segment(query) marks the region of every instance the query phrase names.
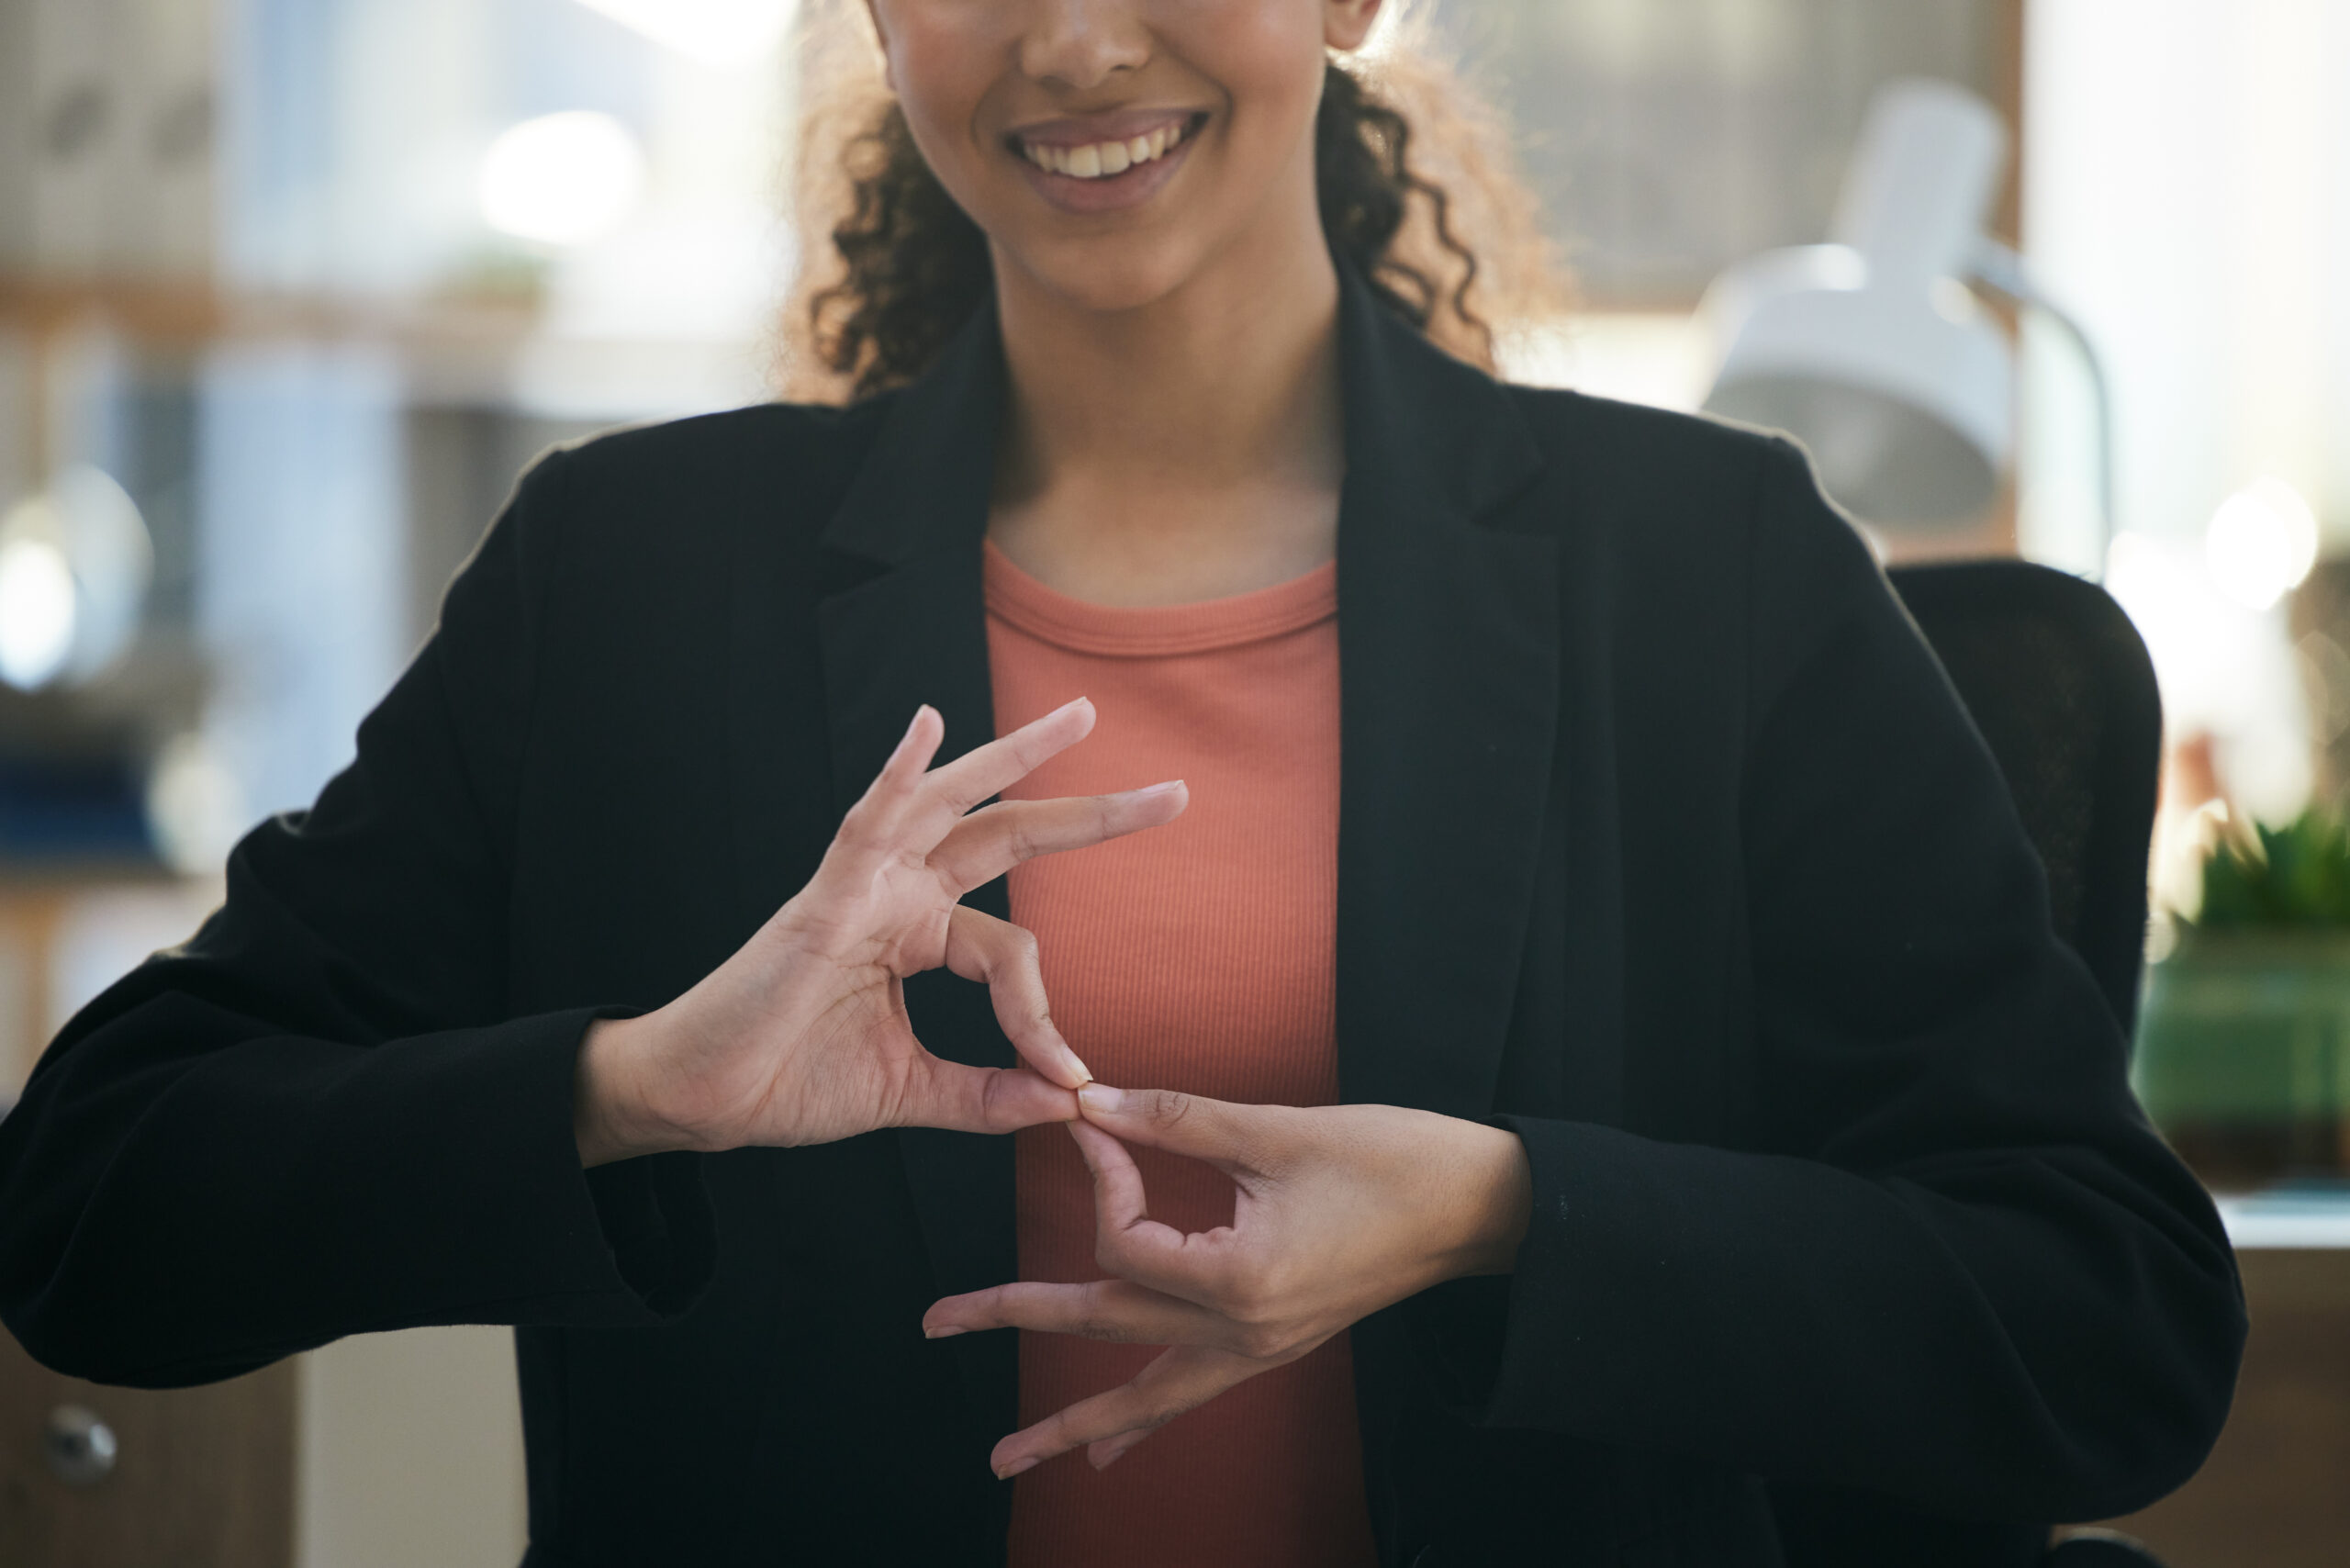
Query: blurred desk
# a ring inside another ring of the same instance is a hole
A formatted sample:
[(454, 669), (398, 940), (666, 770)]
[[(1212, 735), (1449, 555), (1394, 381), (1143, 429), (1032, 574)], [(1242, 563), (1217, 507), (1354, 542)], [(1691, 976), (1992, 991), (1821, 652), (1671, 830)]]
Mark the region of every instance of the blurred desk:
[(2178, 1493), (2114, 1526), (2148, 1541), (2172, 1568), (2337, 1568), (2350, 1558), (2350, 1183), (2295, 1188), (2221, 1202), (2238, 1254), (2251, 1323), (2243, 1372), (2228, 1426), (2205, 1468)]

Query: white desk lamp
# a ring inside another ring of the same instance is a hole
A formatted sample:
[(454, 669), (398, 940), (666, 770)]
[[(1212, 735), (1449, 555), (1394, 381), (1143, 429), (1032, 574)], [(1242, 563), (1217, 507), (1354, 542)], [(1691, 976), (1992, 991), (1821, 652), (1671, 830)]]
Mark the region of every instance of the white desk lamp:
[(1984, 232), (2006, 162), (2008, 134), (1995, 109), (1947, 83), (1908, 80), (1883, 89), (1873, 106), (1840, 201), (1830, 243), (1767, 252), (1732, 268), (1715, 282), (1704, 304), (1721, 357), (1707, 409), (1732, 419), (1789, 431), (1810, 449), (1829, 493), (1862, 519), (1897, 531), (1926, 531), (1964, 521), (1988, 507), (2014, 449), (2015, 362), (2008, 339), (1966, 286), (1974, 282), (2050, 316), (2080, 348), (2098, 393), (2101, 522), (2109, 542), (2113, 526), (2110, 419), (2101, 365), (2078, 325), (2031, 285), (2016, 253)]

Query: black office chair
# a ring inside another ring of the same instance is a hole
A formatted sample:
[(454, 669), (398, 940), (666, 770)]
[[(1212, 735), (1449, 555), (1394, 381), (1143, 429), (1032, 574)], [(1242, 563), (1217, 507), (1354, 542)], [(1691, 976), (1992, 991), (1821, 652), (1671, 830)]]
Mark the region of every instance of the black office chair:
[[(2026, 831), (2046, 868), (2055, 931), (2083, 958), (2128, 1037), (2134, 1026), (2147, 913), (2146, 872), (2160, 767), (2161, 711), (2154, 670), (2143, 643), (2124, 612), (2101, 588), (2057, 571), (2013, 560), (1898, 567), (1888, 577), (1944, 668), (2006, 778)], [(1832, 1488), (1773, 1486), (1788, 1568), (2160, 1568), (2151, 1551), (2127, 1538), (2103, 1531), (2049, 1549), (2045, 1528), (1937, 1520), (1884, 1499)]]
[(2162, 714), (2152, 663), (2130, 619), (2102, 588), (2067, 574), (2017, 560), (1897, 567), (1888, 577), (1943, 666), (2005, 775), (2025, 828), (2046, 868), (2055, 931), (2077, 951), (2098, 982), (2127, 1038), (2134, 1028), (2147, 916), (2147, 866), (2161, 761)]

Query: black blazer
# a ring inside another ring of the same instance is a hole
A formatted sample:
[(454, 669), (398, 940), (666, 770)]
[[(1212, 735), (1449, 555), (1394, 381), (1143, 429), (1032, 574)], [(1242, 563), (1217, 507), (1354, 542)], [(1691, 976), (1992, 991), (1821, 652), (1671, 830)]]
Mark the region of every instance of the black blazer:
[[(1344, 743), (1337, 993), (1344, 1096), (1506, 1121), (1531, 1154), (1535, 1218), (1513, 1279), (1456, 1282), (1353, 1330), (1367, 1491), (1386, 1563), (1779, 1562), (1765, 1484), (1848, 1488), (1953, 1518), (2039, 1521), (2107, 1516), (2144, 1504), (2190, 1473), (2223, 1419), (2244, 1321), (2230, 1254), (2210, 1204), (2145, 1124), (2125, 1084), (2123, 1043), (2088, 973), (2051, 935), (2042, 874), (1986, 750), (1866, 552), (1789, 444), (1705, 421), (1494, 382), (1436, 352), (1348, 280), (1341, 313), (1347, 463), (1338, 552)], [(766, 406), (598, 439), (538, 464), (449, 593), (442, 622), (313, 810), (265, 823), (235, 851), (225, 908), (71, 1023), (0, 1129), (0, 1309), (28, 1350), (62, 1372), (147, 1386), (215, 1380), (352, 1332), (437, 1323), (516, 1325), (528, 1443), (532, 1563), (984, 1562), (1000, 1559), (1010, 1498), (984, 1455), (1015, 1423), (1015, 1337), (920, 1338), (929, 1301), (1014, 1277), (1012, 1141), (927, 1131), (579, 1170), (569, 1119), (576, 1041), (598, 1011), (659, 1005), (722, 961), (811, 874), (834, 827), (923, 700), (944, 711), (950, 756), (992, 735), (979, 555), (1004, 374), (986, 312), (916, 388), (844, 410)], [(908, 988), (921, 1037), (946, 1057), (1010, 1063), (982, 989), (938, 973)]]

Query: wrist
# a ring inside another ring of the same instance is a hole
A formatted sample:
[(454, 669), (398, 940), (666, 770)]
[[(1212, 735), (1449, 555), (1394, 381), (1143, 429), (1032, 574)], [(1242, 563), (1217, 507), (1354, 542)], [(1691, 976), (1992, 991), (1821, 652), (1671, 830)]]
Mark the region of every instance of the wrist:
[(583, 1167), (589, 1168), (652, 1153), (691, 1148), (691, 1143), (655, 1111), (643, 1092), (643, 1069), (655, 1029), (657, 1014), (625, 1019), (599, 1019), (590, 1024), (581, 1042), (575, 1075), (574, 1118), (575, 1138)]
[(1532, 1199), (1531, 1167), (1522, 1142), (1515, 1133), (1482, 1124), (1464, 1123), (1466, 1194), (1460, 1210), (1466, 1221), (1456, 1248), (1450, 1277), (1512, 1273), (1531, 1219)]

